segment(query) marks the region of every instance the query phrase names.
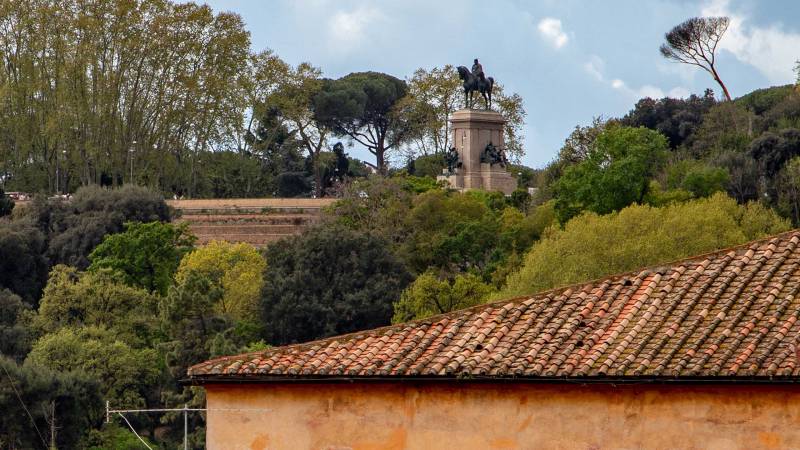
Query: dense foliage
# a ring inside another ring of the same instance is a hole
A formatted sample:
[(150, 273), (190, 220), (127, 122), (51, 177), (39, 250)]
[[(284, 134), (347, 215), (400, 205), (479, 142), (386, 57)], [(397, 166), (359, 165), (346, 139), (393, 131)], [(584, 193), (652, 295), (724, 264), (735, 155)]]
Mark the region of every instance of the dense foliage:
[(586, 210), (601, 214), (606, 214), (620, 209), (633, 203), (643, 202), (650, 186), (650, 179), (660, 167), (666, 155), (667, 143), (663, 135), (643, 127), (637, 128), (611, 126), (597, 136), (592, 147), (582, 161), (565, 169), (563, 174), (554, 185), (556, 201), (555, 207), (561, 222), (565, 223), (574, 216)]
[(599, 278), (603, 276), (670, 261), (745, 242), (789, 229), (789, 223), (758, 203), (737, 206), (735, 201), (720, 193), (709, 198), (690, 201), (659, 208), (643, 205), (630, 206), (616, 213), (601, 216), (593, 213), (586, 213), (568, 222), (563, 229), (552, 228), (531, 248), (520, 271), (510, 277), (504, 293), (509, 296), (529, 294), (553, 287)]
[(194, 237), (188, 234), (186, 225), (177, 226), (156, 222), (144, 223), (130, 222), (125, 225), (125, 232), (107, 236), (92, 252), (89, 256), (91, 263), (89, 270), (109, 269), (122, 275), (126, 284), (146, 289), (164, 295), (172, 282), (172, 277), (179, 265), (182, 255), (193, 245)]
[(385, 325), (389, 323), (393, 313), (392, 304), (410, 281), (410, 276), (401, 262), (389, 252), (384, 240), (373, 235), (359, 233), (340, 227), (313, 229), (299, 237), (289, 239), (270, 246), (265, 253), (269, 264), (264, 274), (263, 305), (263, 322), (267, 340), (276, 344), (293, 343)]

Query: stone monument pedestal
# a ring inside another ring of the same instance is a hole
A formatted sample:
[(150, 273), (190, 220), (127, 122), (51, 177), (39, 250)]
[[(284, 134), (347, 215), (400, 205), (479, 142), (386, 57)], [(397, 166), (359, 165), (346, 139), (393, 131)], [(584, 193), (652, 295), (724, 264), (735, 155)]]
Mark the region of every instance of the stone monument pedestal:
[(506, 120), (500, 113), (488, 110), (463, 109), (453, 113), (450, 120), (453, 137), (452, 142), (458, 153), (461, 166), (455, 169), (455, 173), (440, 176), (436, 178), (445, 182), (451, 188), (463, 191), (471, 189), (481, 189), (491, 191), (500, 191), (509, 196), (517, 188), (517, 182), (509, 172), (500, 163), (490, 164), (480, 160), (489, 143), (500, 149), (504, 149), (503, 130)]

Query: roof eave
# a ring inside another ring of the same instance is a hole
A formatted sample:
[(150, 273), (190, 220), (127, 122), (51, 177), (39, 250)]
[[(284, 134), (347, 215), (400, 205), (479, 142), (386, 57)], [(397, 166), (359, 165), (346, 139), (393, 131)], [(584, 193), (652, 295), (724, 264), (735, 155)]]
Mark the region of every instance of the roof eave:
[(626, 385), (641, 384), (789, 384), (800, 383), (800, 376), (697, 376), (693, 377), (643, 376), (622, 376), (616, 377), (606, 376), (556, 377), (536, 377), (454, 376), (353, 376), (333, 375), (329, 376), (245, 375), (224, 374), (226, 375), (197, 375), (181, 380), (181, 384), (199, 386), (214, 384), (226, 384), (317, 383), (440, 383), (448, 382), (465, 383), (533, 383), (579, 384), (583, 385), (594, 384)]

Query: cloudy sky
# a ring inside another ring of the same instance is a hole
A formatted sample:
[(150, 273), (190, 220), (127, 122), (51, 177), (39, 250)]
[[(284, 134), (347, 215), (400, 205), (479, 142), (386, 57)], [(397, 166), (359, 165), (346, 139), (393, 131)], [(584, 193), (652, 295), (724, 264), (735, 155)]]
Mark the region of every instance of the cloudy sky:
[[(458, 1), (434, 0), (371, 1), (367, 0), (204, 0), (217, 11), (234, 11), (245, 19), (255, 50), (270, 48), (289, 63), (308, 61), (322, 68), (326, 77), (338, 77), (354, 71), (376, 70), (406, 79), (416, 68), (430, 68), (447, 64), (470, 66), (472, 58), (479, 57), (487, 74), (502, 83), (508, 92), (517, 92), (523, 97), (528, 114), (525, 127), (526, 165), (541, 167), (554, 158), (564, 139), (577, 124), (589, 124), (594, 116), (623, 116), (640, 97), (684, 96), (717, 87), (704, 71), (664, 60), (657, 51), (666, 30), (690, 17), (700, 15), (728, 15), (732, 23), (721, 45), (717, 68), (734, 98), (757, 88), (793, 82), (793, 62), (800, 58), (800, 2), (791, 0), (707, 0), (703, 1), (659, 0), (541, 0), (537, 1), (503, 0)], [(353, 150), (354, 156), (367, 158), (368, 154)]]

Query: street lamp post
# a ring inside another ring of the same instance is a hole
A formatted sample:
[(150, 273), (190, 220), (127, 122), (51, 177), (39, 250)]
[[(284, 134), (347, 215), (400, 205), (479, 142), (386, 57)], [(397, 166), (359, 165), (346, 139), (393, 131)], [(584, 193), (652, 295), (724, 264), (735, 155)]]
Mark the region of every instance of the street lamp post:
[(134, 148), (137, 143), (138, 142), (134, 140), (130, 149), (129, 148), (130, 160), (130, 179), (131, 183), (134, 183), (133, 170), (134, 172), (134, 156), (135, 148)]
[[(60, 159), (59, 153), (56, 153), (56, 176), (55, 191), (56, 195), (61, 194), (60, 171)], [(66, 157), (66, 150), (62, 150), (60, 153)]]

